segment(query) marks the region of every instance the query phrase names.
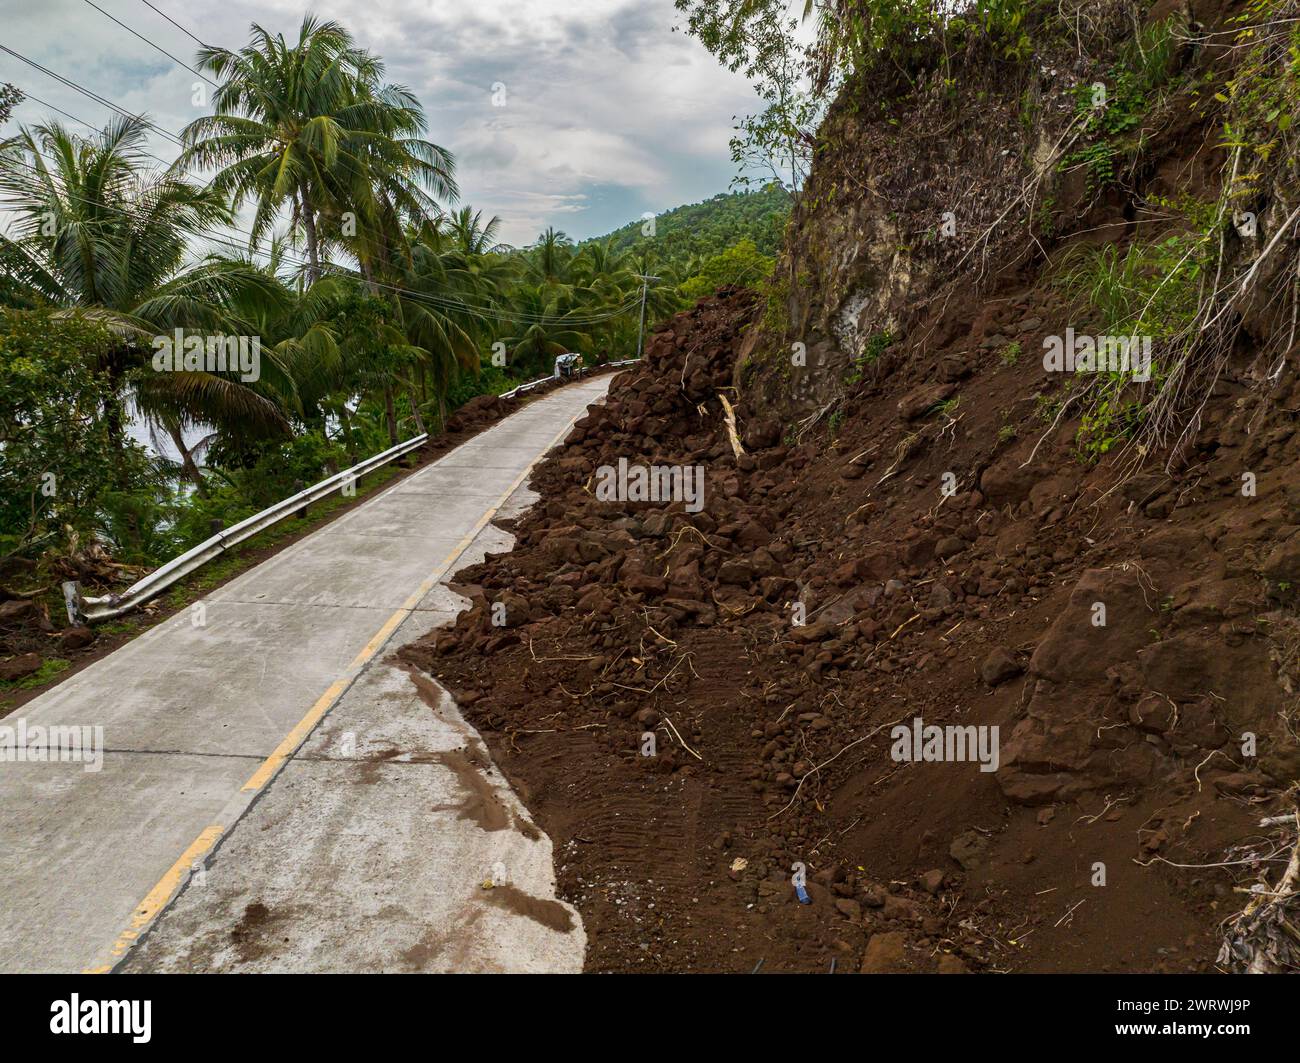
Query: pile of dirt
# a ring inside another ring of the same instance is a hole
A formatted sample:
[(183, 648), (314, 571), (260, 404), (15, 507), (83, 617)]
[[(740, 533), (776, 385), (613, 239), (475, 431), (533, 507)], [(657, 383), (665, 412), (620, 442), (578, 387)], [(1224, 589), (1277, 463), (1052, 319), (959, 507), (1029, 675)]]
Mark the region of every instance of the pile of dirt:
[[(524, 403), (537, 398), (580, 378), (553, 376), (532, 384), (526, 392), (510, 397), (486, 394), (473, 397), (457, 409), (447, 420), (447, 431), (454, 434), (468, 432), (473, 433), (489, 427), (515, 411)], [(593, 367), (584, 367), (579, 371), (582, 378), (611, 371), (609, 365), (598, 365)]]
[[(921, 65), (910, 87), (888, 92), (865, 71), (849, 78), (820, 131), (815, 161), (762, 299), (731, 289), (676, 317), (533, 477), (542, 501), (518, 522), (516, 550), (461, 574), (471, 605), (456, 624), (407, 651), (452, 690), (555, 845), (559, 887), (584, 915), (593, 970), (1197, 971), (1242, 966), (1251, 949), (1219, 946), (1251, 887), (1273, 889), (1295, 842), (1295, 827), (1269, 820), (1293, 809), (1300, 759), (1295, 690), (1300, 678), (1299, 380), (1294, 369), (1294, 174), (1269, 163), (1249, 204), (1268, 240), (1243, 237), (1231, 222), (1238, 168), (1222, 144), (1242, 114), (1205, 107), (1205, 87), (1236, 72), (1240, 4), (1107, 3), (1040, 10), (1042, 53), (1028, 63), (974, 53)], [(1257, 291), (1205, 317), (1206, 343), (1157, 348), (1155, 384), (1109, 392), (1112, 435), (1099, 440), (1082, 418), (1098, 409), (1089, 377), (1048, 370), (1043, 351), (1097, 325), (1096, 307), (1063, 282), (1067, 264), (1134, 261), (1135, 276), (1170, 271), (1149, 248), (1191, 233), (1210, 234), (1225, 285)], [(1128, 83), (1139, 66), (1150, 80), (1126, 141), (1091, 131), (1081, 93)], [(1277, 28), (1253, 61), (1270, 70), (1289, 54)], [(1101, 151), (1115, 162), (1103, 181), (1087, 162)], [(668, 495), (640, 490), (657, 468)]]
[(471, 398), (447, 418), (447, 430), (454, 433), (469, 430), (477, 430), (495, 423), (518, 407), (514, 400), (503, 399), (498, 395), (485, 394)]
[[(1048, 435), (1036, 399), (1062, 386), (1033, 355), (1017, 361), (990, 356), (1014, 339), (1032, 353), (1063, 311), (1051, 289), (1027, 287), (935, 324), (946, 343), (855, 389), (839, 423), (784, 424), (750, 410), (728, 385), (758, 310), (752, 295), (732, 289), (676, 317), (533, 476), (542, 500), (516, 524), (517, 547), (459, 575), (471, 605), (455, 624), (404, 651), (451, 690), (555, 846), (559, 889), (584, 915), (590, 969), (606, 971), (793, 971), (1212, 970), (1223, 921), (1242, 906), (1232, 889), (1269, 866), (1244, 856), (1280, 791), (1300, 774), (1300, 746), (1288, 729), (1299, 640), (1293, 587), (1300, 587), (1300, 521), (1286, 476), (1300, 449), (1293, 422), (1300, 382), (1284, 373), (1262, 413), (1229, 375), (1205, 412), (1194, 458), (1181, 474), (1130, 477), (1076, 460), (1070, 424)], [(637, 465), (701, 469), (704, 489), (669, 502), (610, 498), (620, 465), (630, 486)], [(972, 740), (934, 760), (933, 725)], [(1255, 494), (1242, 493), (1243, 470), (1254, 473)], [(806, 870), (806, 905), (791, 880)]]

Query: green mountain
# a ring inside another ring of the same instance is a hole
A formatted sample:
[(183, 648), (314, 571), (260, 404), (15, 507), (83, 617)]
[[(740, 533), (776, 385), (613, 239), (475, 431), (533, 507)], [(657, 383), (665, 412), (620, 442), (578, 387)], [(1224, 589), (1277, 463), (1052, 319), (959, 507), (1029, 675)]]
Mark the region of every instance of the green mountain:
[(643, 235), (644, 221), (637, 219), (606, 235), (582, 241), (578, 248), (612, 239), (617, 251), (652, 251), (658, 263), (677, 265), (693, 259), (697, 261), (722, 253), (746, 239), (752, 240), (760, 253), (767, 256), (775, 256), (792, 206), (791, 194), (779, 184), (774, 183), (756, 191), (723, 193), (699, 203), (681, 206), (656, 215), (654, 237)]

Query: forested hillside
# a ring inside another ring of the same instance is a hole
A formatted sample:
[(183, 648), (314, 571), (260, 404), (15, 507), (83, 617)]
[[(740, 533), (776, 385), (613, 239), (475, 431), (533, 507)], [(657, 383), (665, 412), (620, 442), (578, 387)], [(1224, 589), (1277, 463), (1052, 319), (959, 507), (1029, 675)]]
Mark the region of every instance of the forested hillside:
[(593, 243), (610, 243), (615, 250), (635, 252), (651, 240), (661, 261), (677, 265), (719, 254), (746, 239), (752, 240), (761, 255), (772, 256), (779, 250), (783, 231), (791, 211), (792, 197), (780, 184), (772, 183), (757, 191), (722, 193), (700, 203), (685, 205), (654, 215), (652, 237), (648, 231), (649, 219), (637, 219), (604, 236), (583, 242), (580, 247)]

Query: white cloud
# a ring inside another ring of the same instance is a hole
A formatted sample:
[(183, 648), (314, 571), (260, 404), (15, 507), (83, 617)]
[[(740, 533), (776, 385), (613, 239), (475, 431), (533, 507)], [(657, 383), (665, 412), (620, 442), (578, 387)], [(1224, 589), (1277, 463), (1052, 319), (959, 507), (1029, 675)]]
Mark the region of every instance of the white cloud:
[[(743, 78), (723, 70), (697, 42), (672, 29), (677, 19), (670, 0), (458, 0), (320, 0), (311, 10), (347, 25), (361, 44), (385, 58), (389, 80), (405, 84), (419, 96), (430, 119), (429, 137), (457, 154), (463, 201), (504, 218), (503, 239), (525, 244), (549, 223), (580, 237), (607, 230), (640, 214), (707, 197), (725, 188), (732, 174), (728, 146), (733, 116), (754, 109), (753, 95)], [(189, 102), (195, 77), (79, 0), (0, 0), (6, 44), (130, 109), (146, 110), (161, 126), (176, 131), (198, 113)], [(244, 44), (252, 21), (293, 38), (305, 8), (289, 0), (158, 1), (157, 6), (203, 39), (234, 48)], [(95, 0), (106, 10), (190, 64), (196, 43), (137, 0)], [(103, 122), (108, 111), (0, 53), (0, 80), (8, 80), (91, 122)], [(45, 118), (48, 109), (30, 102), (18, 110), (20, 121)], [(176, 147), (158, 136), (150, 149), (170, 160)], [(492, 85), (506, 84), (506, 107), (492, 107)]]

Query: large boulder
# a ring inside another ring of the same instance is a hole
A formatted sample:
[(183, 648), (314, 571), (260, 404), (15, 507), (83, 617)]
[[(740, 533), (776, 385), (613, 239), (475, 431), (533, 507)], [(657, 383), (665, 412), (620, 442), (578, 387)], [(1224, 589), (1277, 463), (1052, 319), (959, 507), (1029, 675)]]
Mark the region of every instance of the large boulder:
[(1149, 630), (1157, 614), (1152, 603), (1158, 600), (1154, 589), (1142, 587), (1137, 569), (1106, 568), (1087, 570), (1079, 580), (1066, 606), (1059, 613), (1037, 646), (1029, 664), (1030, 674), (1057, 682), (1104, 683), (1109, 668), (1130, 658), (1151, 641)]

